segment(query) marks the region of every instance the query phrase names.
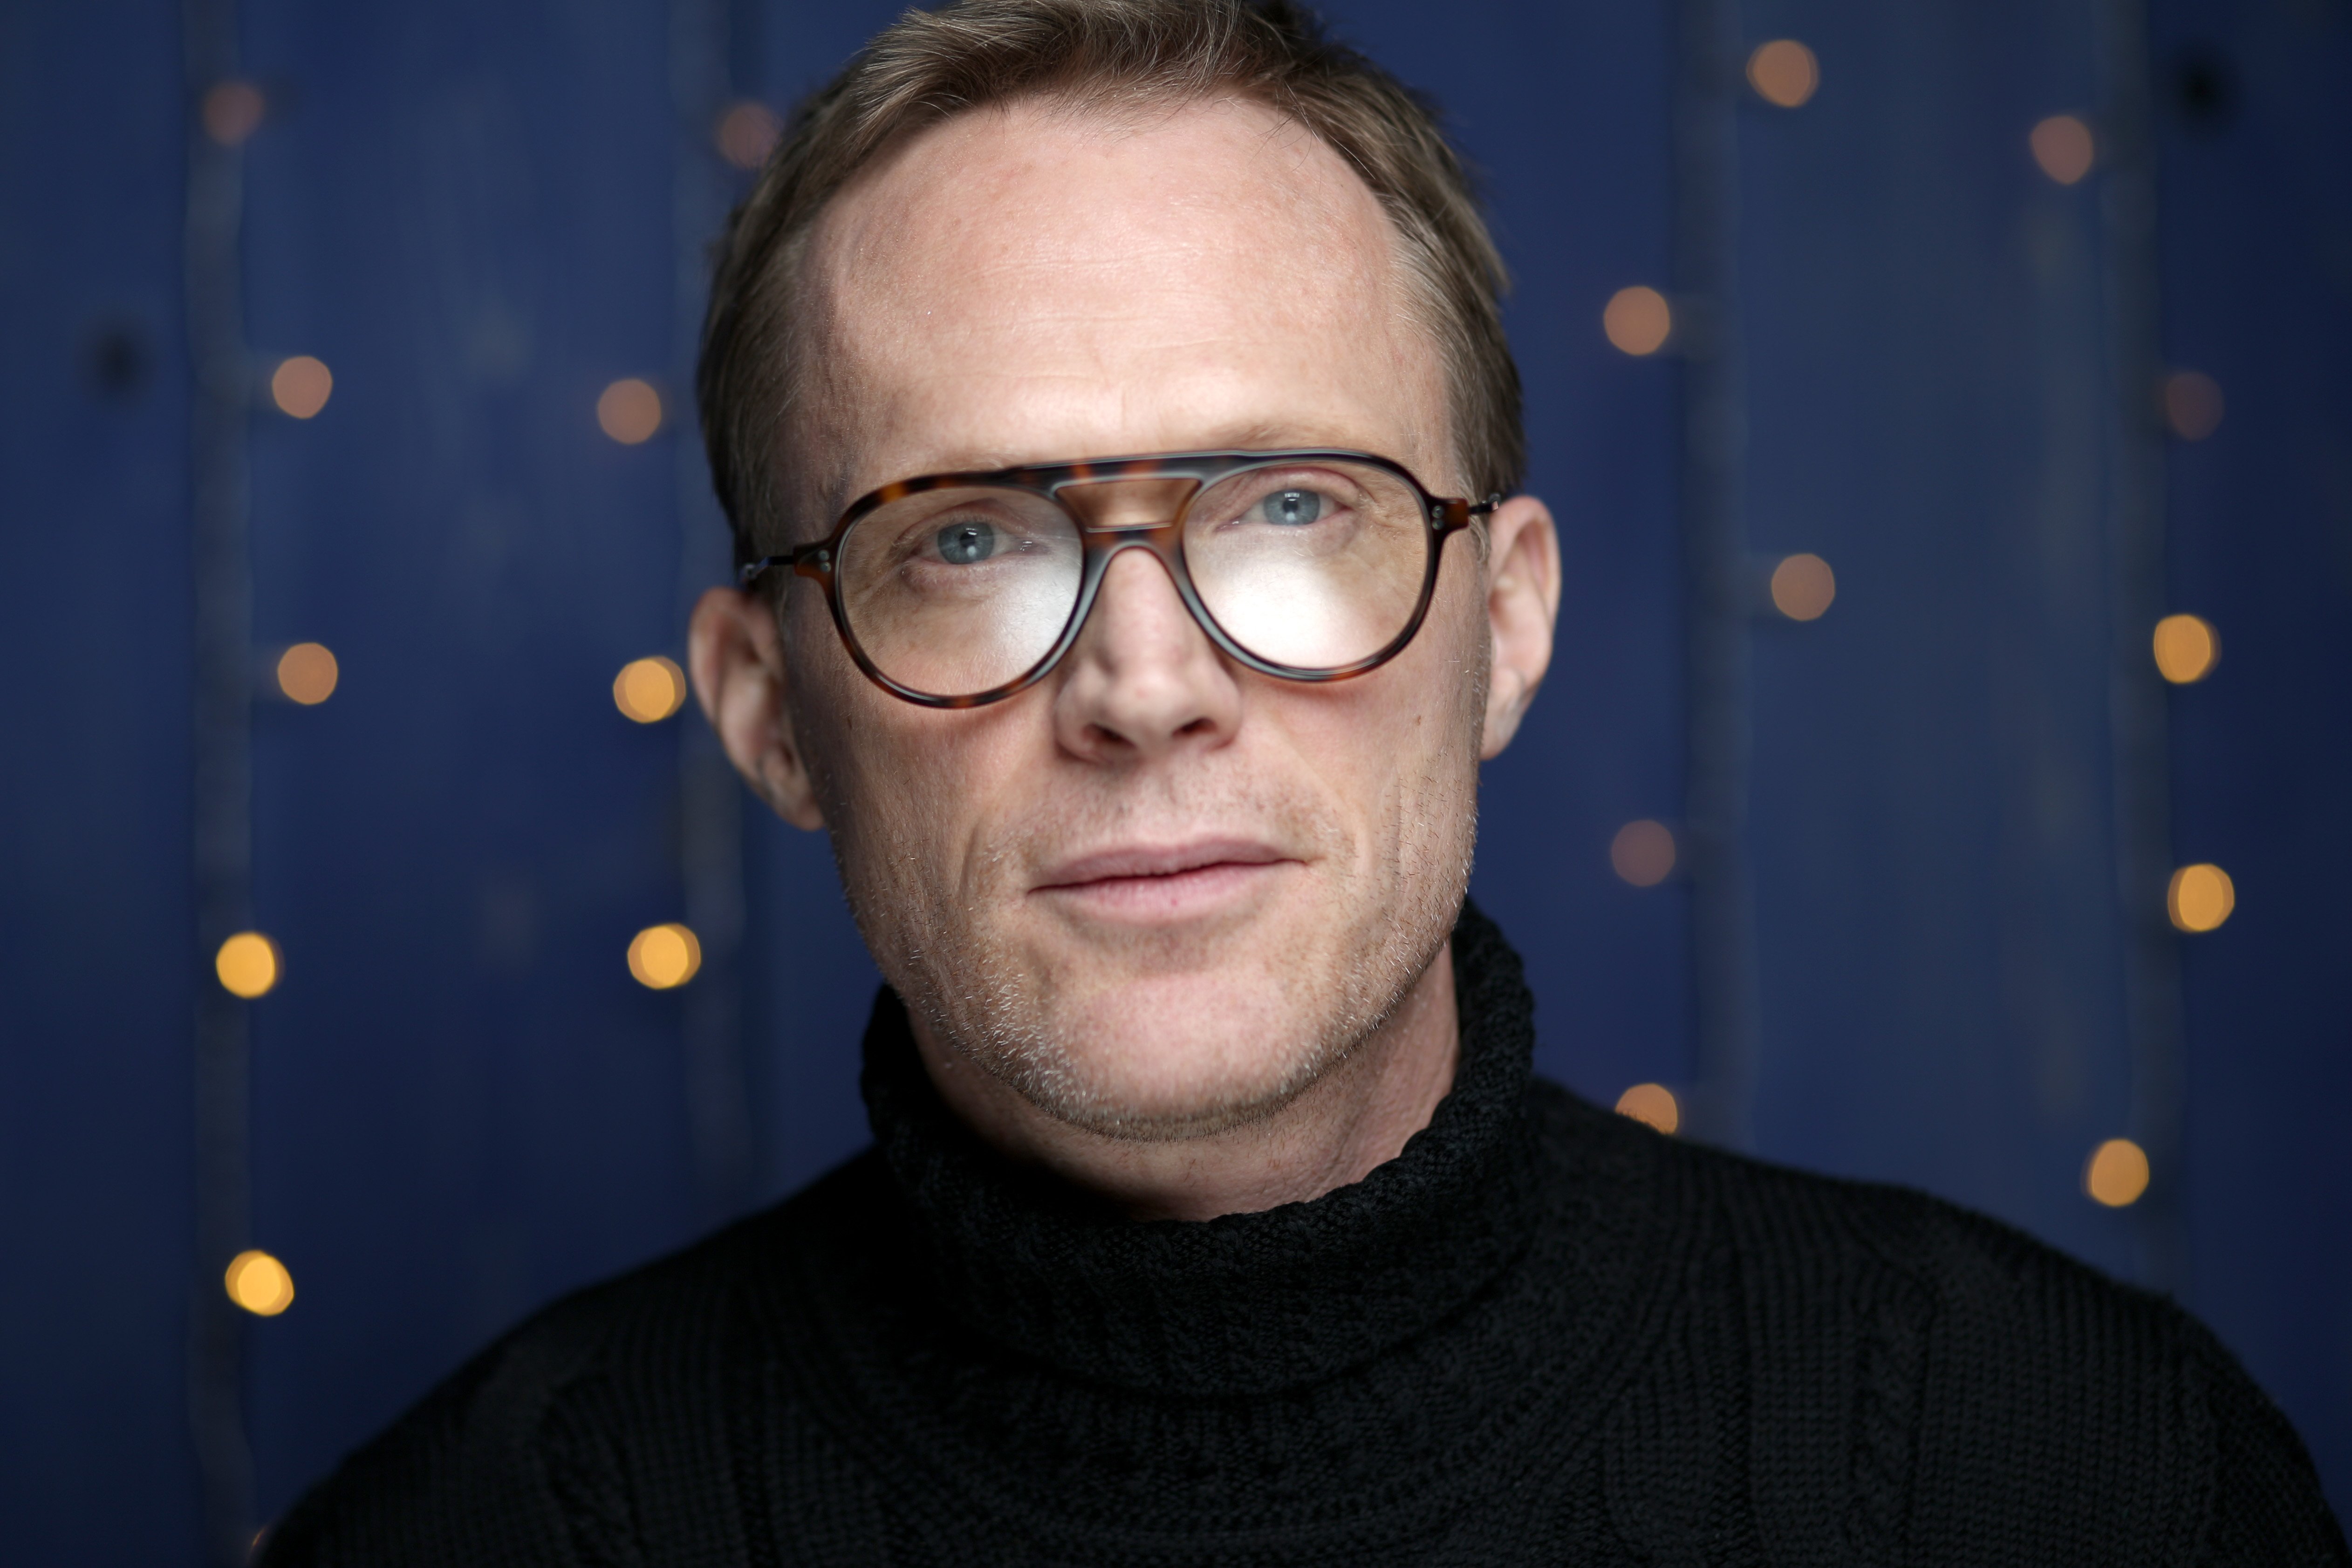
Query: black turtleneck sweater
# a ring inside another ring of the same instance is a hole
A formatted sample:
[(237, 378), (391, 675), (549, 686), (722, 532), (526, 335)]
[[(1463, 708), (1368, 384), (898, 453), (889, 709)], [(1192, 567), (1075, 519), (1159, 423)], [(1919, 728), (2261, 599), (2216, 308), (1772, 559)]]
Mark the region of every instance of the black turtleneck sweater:
[(1910, 1192), (1809, 1176), (1665, 1138), (1531, 1076), (1532, 1005), (1515, 954), (1473, 909), (1454, 934), (1463, 1049), (1453, 1091), (1398, 1158), (1320, 1199), (1202, 1223), (1130, 1223), (1075, 1190), (990, 1154), (947, 1111), (924, 1077), (898, 1000), (881, 997), (866, 1040), (865, 1090), (877, 1145), (793, 1198), (674, 1257), (556, 1304), (483, 1354), (303, 1500), (270, 1539), (268, 1565), (581, 1564), (2344, 1564), (2350, 1561), (2295, 1434), (2210, 1333), (2166, 1301), (2110, 1281), (2004, 1227)]

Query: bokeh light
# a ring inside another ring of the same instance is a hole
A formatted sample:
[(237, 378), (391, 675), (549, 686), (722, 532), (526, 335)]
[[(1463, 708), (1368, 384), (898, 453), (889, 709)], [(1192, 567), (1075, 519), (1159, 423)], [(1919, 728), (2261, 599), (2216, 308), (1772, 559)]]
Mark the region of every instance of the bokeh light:
[(250, 999), (263, 996), (273, 988), (282, 975), (282, 958), (275, 943), (262, 933), (248, 931), (233, 935), (222, 944), (215, 956), (215, 973), (223, 987), (238, 997)]
[(289, 1272), (280, 1260), (266, 1251), (249, 1249), (234, 1258), (224, 1273), (224, 1284), (230, 1300), (248, 1312), (266, 1317), (279, 1315), (290, 1306), (296, 1294)]
[(228, 148), (241, 145), (258, 129), (267, 113), (266, 98), (254, 84), (241, 80), (226, 80), (214, 85), (205, 94), (200, 106), (200, 118), (206, 134), (215, 141)]
[(2166, 425), (2177, 436), (2185, 441), (2202, 441), (2212, 434), (2224, 418), (2225, 403), (2221, 389), (2210, 376), (2190, 369), (2168, 375), (2162, 386), (2162, 405)]
[(2035, 124), (2028, 140), (2033, 158), (2044, 174), (2061, 185), (2074, 185), (2085, 177), (2095, 164), (2096, 148), (2093, 131), (2084, 120), (2074, 116), (2063, 114), (2049, 117)]
[(1622, 352), (1637, 357), (1654, 354), (1665, 344), (1671, 335), (1673, 324), (1672, 310), (1666, 298), (1658, 290), (1645, 286), (1634, 286), (1617, 290), (1603, 310), (1603, 328), (1609, 341)]
[(2186, 933), (2205, 933), (2217, 929), (2230, 918), (2234, 909), (2234, 883), (2219, 865), (2200, 862), (2178, 868), (2170, 879), (2167, 897), (2168, 915), (2174, 926)]
[(309, 355), (296, 355), (280, 361), (271, 377), (270, 389), (273, 402), (281, 412), (296, 419), (308, 420), (318, 414), (327, 404), (332, 392), (333, 376), (324, 362)]
[(610, 438), (624, 444), (638, 444), (651, 438), (660, 428), (663, 417), (662, 400), (653, 385), (638, 378), (624, 378), (609, 384), (599, 397), (596, 409), (599, 426)]
[(683, 924), (672, 923), (640, 930), (630, 945), (626, 957), (632, 977), (651, 989), (669, 989), (684, 985), (698, 971), (702, 955), (697, 936)]
[(1615, 1106), (1617, 1112), (1647, 1124), (1663, 1134), (1673, 1135), (1679, 1126), (1679, 1107), (1675, 1096), (1664, 1086), (1651, 1082), (1629, 1087), (1619, 1098)]
[(2211, 672), (2220, 653), (2218, 634), (2210, 624), (2197, 615), (2182, 613), (2167, 616), (2158, 622), (2153, 635), (2153, 655), (2162, 677), (2174, 684), (2189, 684), (2200, 680)]
[(738, 169), (752, 172), (761, 167), (780, 137), (782, 127), (777, 115), (763, 103), (746, 99), (731, 105), (720, 118), (714, 131), (714, 143), (721, 157)]
[(1748, 80), (1760, 98), (1780, 108), (1792, 109), (1801, 106), (1814, 95), (1820, 81), (1818, 62), (1811, 48), (1794, 39), (1780, 39), (1762, 44), (1751, 53), (1747, 67)]
[(281, 692), (294, 702), (305, 706), (322, 704), (332, 695), (339, 682), (339, 664), (331, 651), (318, 643), (301, 643), (288, 648), (277, 662), (276, 677)]
[(1777, 565), (1769, 582), (1772, 604), (1787, 618), (1802, 622), (1819, 619), (1831, 606), (1836, 595), (1835, 575), (1829, 564), (1816, 554), (1800, 553), (1787, 557)]
[(683, 704), (688, 692), (685, 676), (677, 664), (661, 655), (633, 660), (622, 669), (614, 681), (613, 695), (616, 706), (625, 716), (640, 724), (653, 724), (672, 716)]
[(2084, 1189), (2095, 1201), (2110, 1207), (2126, 1207), (2141, 1197), (2149, 1184), (2150, 1167), (2147, 1155), (2140, 1146), (2129, 1139), (2115, 1138), (2100, 1144), (2085, 1163), (2083, 1179)]
[(1664, 882), (1675, 867), (1677, 851), (1673, 832), (1664, 825), (1653, 820), (1638, 820), (1626, 823), (1614, 834), (1609, 850), (1612, 867), (1622, 879), (1636, 887), (1651, 887)]

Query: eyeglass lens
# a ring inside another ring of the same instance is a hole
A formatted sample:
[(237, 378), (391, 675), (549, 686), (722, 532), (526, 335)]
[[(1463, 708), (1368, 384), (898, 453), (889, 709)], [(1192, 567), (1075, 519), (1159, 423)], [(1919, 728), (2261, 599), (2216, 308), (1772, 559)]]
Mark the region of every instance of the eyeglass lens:
[[(1372, 465), (1322, 460), (1242, 470), (1202, 489), (1183, 510), (1182, 557), (1202, 606), (1231, 642), (1262, 662), (1309, 673), (1342, 668), (1379, 653), (1404, 631), (1420, 599), (1430, 548), (1420, 492), (1403, 479)], [(907, 689), (940, 698), (978, 695), (1018, 680), (1054, 650), (1076, 609), (1085, 576), (1081, 527), (1066, 507), (1032, 491), (976, 486), (905, 495), (860, 518), (843, 538), (835, 568), (845, 622), (863, 651), (883, 674)]]

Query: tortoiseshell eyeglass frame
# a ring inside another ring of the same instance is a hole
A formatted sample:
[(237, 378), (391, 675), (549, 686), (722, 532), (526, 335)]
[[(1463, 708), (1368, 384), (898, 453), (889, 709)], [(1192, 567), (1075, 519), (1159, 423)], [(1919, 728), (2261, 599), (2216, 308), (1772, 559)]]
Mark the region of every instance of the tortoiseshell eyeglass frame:
[[(948, 710), (975, 707), (1006, 699), (1047, 677), (1078, 640), (1112, 559), (1129, 549), (1147, 549), (1163, 564), (1191, 617), (1223, 654), (1247, 669), (1274, 677), (1306, 683), (1335, 682), (1369, 673), (1400, 653), (1420, 630), (1433, 595), (1445, 538), (1494, 512), (1503, 498), (1498, 493), (1480, 502), (1435, 497), (1403, 465), (1376, 455), (1337, 449), (1197, 451), (929, 475), (887, 484), (854, 501), (826, 538), (741, 565), (737, 584), (747, 589), (772, 569), (784, 567), (822, 585), (842, 642), (859, 669), (878, 686), (912, 704)], [(1421, 587), (1409, 622), (1388, 644), (1358, 661), (1328, 669), (1290, 666), (1260, 658), (1234, 641), (1213, 619), (1196, 591), (1183, 556), (1183, 530), (1191, 501), (1217, 481), (1253, 469), (1317, 463), (1342, 462), (1376, 467), (1402, 480), (1420, 497), (1427, 549)], [(1083, 545), (1082, 576), (1072, 612), (1049, 652), (1018, 677), (988, 690), (970, 695), (942, 695), (915, 690), (892, 679), (866, 653), (849, 622), (835, 568), (845, 538), (861, 519), (883, 505), (928, 490), (982, 486), (1022, 490), (1043, 497), (1070, 516)], [(1185, 479), (1198, 481), (1174, 515), (1156, 523), (1091, 524), (1061, 499), (1060, 492), (1067, 486), (1120, 481)]]

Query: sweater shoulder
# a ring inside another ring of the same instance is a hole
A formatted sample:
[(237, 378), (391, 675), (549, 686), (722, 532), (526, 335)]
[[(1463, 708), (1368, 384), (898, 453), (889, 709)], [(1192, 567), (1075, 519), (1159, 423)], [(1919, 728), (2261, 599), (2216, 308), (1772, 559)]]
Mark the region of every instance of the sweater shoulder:
[(2087, 1316), (2101, 1328), (2154, 1334), (2172, 1348), (2226, 1354), (2170, 1298), (2115, 1279), (2006, 1222), (1926, 1192), (1895, 1184), (1830, 1176), (1675, 1138), (1664, 1139), (1625, 1118), (1609, 1117), (1584, 1108), (1591, 1121), (1621, 1123), (1613, 1135), (1663, 1145), (1663, 1170), (1682, 1193), (1685, 1213), (1714, 1223), (1750, 1275), (1797, 1274), (1829, 1284), (1873, 1274), (1902, 1282), (1944, 1318), (2015, 1319), (2021, 1328), (2053, 1315)]
[(359, 1564), (446, 1561), (516, 1563), (635, 1561), (633, 1545), (651, 1521), (625, 1516), (633, 1498), (688, 1500), (723, 1483), (727, 1469), (723, 1404), (730, 1365), (743, 1343), (744, 1293), (753, 1281), (792, 1275), (792, 1260), (858, 1228), (882, 1200), (887, 1179), (870, 1149), (783, 1201), (630, 1271), (574, 1291), (536, 1312), (467, 1361), (383, 1432), (348, 1456), (268, 1532), (265, 1568), (317, 1563)]
[(1664, 1207), (1704, 1232), (1715, 1266), (1695, 1271), (1686, 1307), (1730, 1309), (1743, 1323), (1754, 1431), (1774, 1455), (1847, 1470), (1857, 1502), (1846, 1523), (1852, 1540), (1867, 1536), (1874, 1491), (1915, 1542), (1953, 1542), (1970, 1561), (2006, 1561), (2021, 1541), (2037, 1561), (2130, 1560), (2203, 1564), (2351, 1563), (2305, 1451), (2290, 1425), (2213, 1333), (2168, 1297), (2118, 1281), (2004, 1222), (1910, 1187), (1824, 1176), (1659, 1135), (1624, 1119), (1581, 1106), (1583, 1135), (1648, 1143)]

